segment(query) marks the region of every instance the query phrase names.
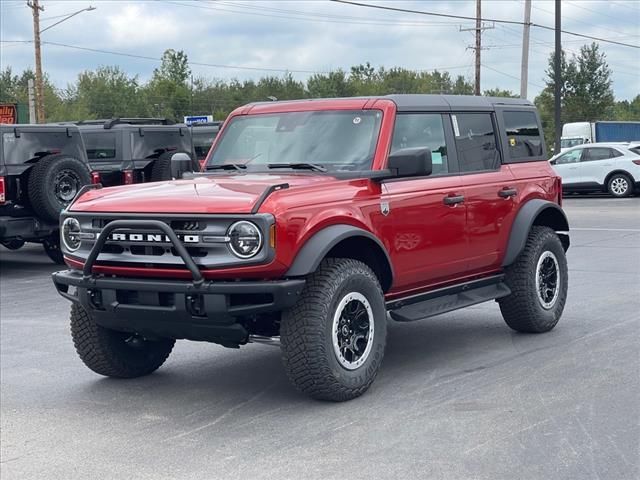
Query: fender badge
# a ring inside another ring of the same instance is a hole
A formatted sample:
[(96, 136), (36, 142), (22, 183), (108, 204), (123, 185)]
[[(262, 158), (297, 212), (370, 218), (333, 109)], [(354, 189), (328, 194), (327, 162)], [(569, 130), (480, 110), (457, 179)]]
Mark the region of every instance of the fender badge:
[(388, 215), (390, 212), (390, 207), (388, 202), (381, 202), (380, 206), (381, 212), (383, 216), (388, 216)]

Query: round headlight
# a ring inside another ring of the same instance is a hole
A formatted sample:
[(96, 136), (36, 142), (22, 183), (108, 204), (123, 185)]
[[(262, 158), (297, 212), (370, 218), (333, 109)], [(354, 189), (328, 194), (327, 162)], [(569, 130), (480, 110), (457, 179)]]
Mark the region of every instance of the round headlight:
[(80, 233), (81, 229), (78, 220), (72, 217), (68, 217), (63, 221), (61, 229), (61, 238), (64, 245), (67, 250), (71, 252), (76, 251), (80, 246)]
[(240, 221), (233, 224), (229, 229), (227, 234), (229, 238), (229, 246), (232, 252), (239, 258), (250, 258), (256, 255), (259, 251), (262, 245), (262, 235), (259, 228), (253, 223), (246, 221)]

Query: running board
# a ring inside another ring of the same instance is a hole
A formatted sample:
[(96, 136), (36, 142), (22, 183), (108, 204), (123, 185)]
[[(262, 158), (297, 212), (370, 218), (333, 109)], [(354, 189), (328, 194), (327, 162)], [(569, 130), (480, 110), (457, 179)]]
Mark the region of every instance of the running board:
[(394, 301), (387, 302), (387, 308), (392, 318), (397, 321), (402, 322), (416, 321), (494, 299), (505, 297), (512, 292), (504, 282), (504, 275), (495, 276), (448, 287)]

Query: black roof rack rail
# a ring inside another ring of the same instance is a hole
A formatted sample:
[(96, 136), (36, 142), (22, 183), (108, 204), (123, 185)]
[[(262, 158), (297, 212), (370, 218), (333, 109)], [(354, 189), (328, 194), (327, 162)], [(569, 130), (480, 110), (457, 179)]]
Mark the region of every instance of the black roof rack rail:
[(119, 124), (140, 125), (173, 125), (176, 123), (167, 118), (127, 118), (115, 117), (117, 118), (108, 119), (86, 120), (78, 122), (78, 125), (104, 125), (104, 129), (110, 129), (114, 126)]

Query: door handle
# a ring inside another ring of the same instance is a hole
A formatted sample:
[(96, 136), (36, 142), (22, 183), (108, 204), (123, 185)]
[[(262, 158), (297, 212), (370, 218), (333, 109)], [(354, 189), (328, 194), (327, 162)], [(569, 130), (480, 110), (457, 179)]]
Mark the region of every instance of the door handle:
[(507, 198), (512, 197), (517, 195), (517, 190), (514, 188), (510, 188), (506, 187), (504, 188), (498, 192), (498, 195), (503, 198)]
[(462, 195), (450, 195), (452, 196), (448, 196), (444, 197), (443, 202), (446, 205), (454, 206), (460, 203), (464, 203), (464, 196)]

